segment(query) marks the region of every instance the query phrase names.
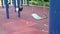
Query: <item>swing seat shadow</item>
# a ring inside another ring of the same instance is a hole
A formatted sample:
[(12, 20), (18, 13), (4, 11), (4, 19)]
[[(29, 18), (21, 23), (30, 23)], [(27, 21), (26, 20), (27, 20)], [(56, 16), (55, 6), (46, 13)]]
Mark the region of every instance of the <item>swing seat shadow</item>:
[[(12, 6), (10, 6), (9, 11), (10, 18), (8, 20), (6, 17), (6, 12), (4, 7), (3, 9), (0, 5), (0, 34), (48, 34), (48, 18), (40, 20), (35, 20), (32, 16), (31, 17), (32, 13), (36, 13), (37, 14), (43, 18), (48, 17), (49, 8), (45, 8), (44, 12), (42, 7), (33, 6), (30, 6), (24, 5), (23, 8), (22, 12), (19, 13), (21, 13), (21, 17), (19, 19), (17, 15), (18, 15), (17, 12), (14, 11), (14, 7)], [(33, 7), (33, 11), (32, 12), (32, 7)]]

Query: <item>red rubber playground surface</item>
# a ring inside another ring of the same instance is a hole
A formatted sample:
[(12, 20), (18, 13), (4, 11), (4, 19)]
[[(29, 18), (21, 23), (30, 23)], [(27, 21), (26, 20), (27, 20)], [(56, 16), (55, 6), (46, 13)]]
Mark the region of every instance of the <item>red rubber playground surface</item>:
[[(14, 12), (14, 8), (11, 6), (9, 9), (9, 11), (10, 19), (7, 19), (6, 17), (6, 13), (5, 8), (0, 7), (0, 34), (48, 34), (48, 18), (40, 20), (36, 20), (31, 16), (32, 14), (33, 13), (39, 14), (37, 15), (44, 17), (42, 18), (48, 17), (48, 13), (49, 9), (47, 8), (46, 7), (44, 11), (42, 7), (32, 6), (23, 6), (23, 11), (21, 13), (21, 17), (19, 19), (17, 16), (17, 12)], [(32, 10), (33, 8), (33, 11)]]

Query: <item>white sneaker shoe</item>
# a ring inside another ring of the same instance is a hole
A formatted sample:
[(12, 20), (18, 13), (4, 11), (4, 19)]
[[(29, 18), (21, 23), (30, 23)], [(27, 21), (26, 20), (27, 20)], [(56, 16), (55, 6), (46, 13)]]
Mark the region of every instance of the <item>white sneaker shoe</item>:
[(17, 13), (19, 9), (20, 8), (16, 8)]

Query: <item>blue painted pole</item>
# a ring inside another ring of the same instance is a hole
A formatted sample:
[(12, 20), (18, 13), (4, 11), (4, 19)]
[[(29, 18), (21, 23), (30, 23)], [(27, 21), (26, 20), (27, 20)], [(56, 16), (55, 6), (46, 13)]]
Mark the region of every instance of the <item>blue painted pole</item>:
[[(21, 2), (20, 4), (21, 0), (17, 0), (18, 8), (20, 8), (21, 4)], [(18, 11), (18, 17), (20, 17), (20, 11)]]
[(49, 18), (50, 22), (49, 20), (49, 34), (60, 34), (60, 0), (50, 0), (50, 7)]
[(2, 5), (2, 9), (3, 7), (4, 9), (3, 0), (1, 0)]
[(6, 16), (9, 20), (9, 7), (8, 0), (4, 0), (5, 2), (6, 12)]
[(14, 9), (16, 13), (16, 0), (12, 0), (14, 5)]

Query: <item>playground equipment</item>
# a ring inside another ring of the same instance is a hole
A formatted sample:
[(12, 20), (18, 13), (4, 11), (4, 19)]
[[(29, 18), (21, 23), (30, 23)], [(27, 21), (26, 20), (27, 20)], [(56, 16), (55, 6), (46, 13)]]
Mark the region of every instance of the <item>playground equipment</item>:
[[(49, 21), (50, 19), (49, 24), (49, 34), (60, 34), (60, 20), (59, 22), (60, 18), (60, 0), (50, 0), (50, 7), (49, 18), (50, 18)], [(9, 10), (8, 6), (9, 8), (8, 0), (5, 0), (5, 2), (6, 6), (5, 4), (6, 10), (6, 17), (9, 18), (9, 12), (8, 8)], [(20, 13), (18, 11), (18, 17), (20, 17)], [(2, 5), (3, 7), (3, 2)], [(14, 6), (16, 7), (15, 4)], [(18, 4), (19, 4), (19, 3), (18, 2)]]
[(49, 19), (49, 34), (60, 34), (60, 0), (50, 0), (50, 6)]
[(49, 19), (49, 34), (60, 34), (60, 0), (50, 0), (50, 6)]
[(43, 18), (38, 15), (34, 13), (33, 15), (32, 13), (32, 17), (37, 20), (42, 20)]

